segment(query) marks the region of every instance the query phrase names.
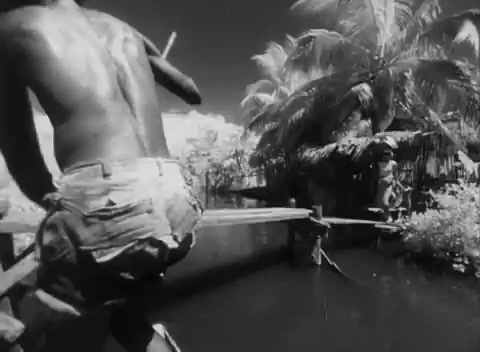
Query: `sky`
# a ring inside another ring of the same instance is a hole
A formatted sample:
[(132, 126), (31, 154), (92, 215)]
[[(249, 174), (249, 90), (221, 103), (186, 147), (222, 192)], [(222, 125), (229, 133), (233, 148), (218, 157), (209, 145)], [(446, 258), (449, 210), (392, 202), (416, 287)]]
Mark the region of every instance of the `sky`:
[[(228, 121), (241, 122), (241, 115), (239, 105), (247, 85), (258, 79), (258, 73), (250, 57), (264, 50), (267, 42), (273, 40), (281, 42), (287, 33), (295, 35), (308, 28), (307, 24), (298, 17), (292, 14), (289, 9), (294, 0), (127, 0), (88, 0), (88, 6), (110, 13), (125, 21), (147, 36), (162, 50), (166, 43), (171, 32), (176, 30), (178, 37), (169, 54), (168, 60), (186, 74), (192, 77), (201, 91), (203, 98), (203, 104), (195, 109), (206, 114), (213, 113), (223, 115)], [(192, 108), (164, 90), (160, 93), (163, 111), (188, 111)], [(467, 8), (480, 7), (479, 0), (442, 0), (443, 6), (446, 12), (458, 11)]]

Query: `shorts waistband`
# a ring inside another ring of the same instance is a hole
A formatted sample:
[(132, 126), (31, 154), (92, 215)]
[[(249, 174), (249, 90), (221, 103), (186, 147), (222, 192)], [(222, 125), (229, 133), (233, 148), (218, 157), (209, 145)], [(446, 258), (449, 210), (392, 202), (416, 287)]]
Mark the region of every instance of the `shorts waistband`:
[(153, 173), (161, 176), (168, 165), (179, 167), (178, 160), (159, 157), (156, 158), (148, 157), (129, 160), (115, 160), (111, 161), (99, 160), (93, 161), (86, 163), (81, 163), (67, 168), (63, 171), (62, 176), (69, 176), (77, 174), (107, 178), (119, 173), (127, 171), (141, 170), (142, 172)]

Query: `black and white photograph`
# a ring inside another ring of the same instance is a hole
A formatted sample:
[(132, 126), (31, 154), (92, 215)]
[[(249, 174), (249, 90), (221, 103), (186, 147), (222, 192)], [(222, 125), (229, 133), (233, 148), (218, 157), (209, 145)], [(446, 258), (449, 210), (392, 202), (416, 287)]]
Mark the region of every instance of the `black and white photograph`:
[(480, 0), (0, 0), (0, 352), (480, 352)]

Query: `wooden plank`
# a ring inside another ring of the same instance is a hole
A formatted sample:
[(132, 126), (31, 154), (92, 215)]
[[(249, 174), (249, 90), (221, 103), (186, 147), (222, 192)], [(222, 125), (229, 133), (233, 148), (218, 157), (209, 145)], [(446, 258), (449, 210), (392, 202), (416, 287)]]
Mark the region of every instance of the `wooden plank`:
[[(18, 344), (13, 344), (16, 339), (20, 336), (23, 331), (24, 327), (19, 321), (14, 318), (14, 310), (13, 306), (17, 303), (14, 296), (12, 301), (12, 297), (1, 297), (4, 295), (0, 295), (0, 351), (19, 352), (23, 351)], [(6, 275), (4, 271), (13, 265), (15, 259), (12, 234), (8, 233), (0, 234), (0, 285), (2, 285), (5, 279), (3, 276)]]
[[(3, 341), (9, 344), (14, 344), (23, 333), (25, 329), (25, 325), (21, 322), (10, 315), (0, 311), (0, 348)], [(14, 351), (14, 347), (8, 349)]]
[(7, 216), (0, 220), (0, 233), (30, 233), (36, 232), (37, 227), (41, 220), (44, 214), (37, 212), (39, 213), (30, 212), (32, 213), (25, 213), (17, 211), (10, 211)]
[[(285, 208), (279, 207), (277, 208), (258, 208), (236, 209), (209, 209), (205, 211), (200, 226), (229, 225), (236, 224), (235, 219), (238, 218), (238, 224), (245, 224), (259, 222), (268, 222), (297, 219), (304, 219), (309, 217), (311, 211), (307, 209), (293, 208)], [(0, 221), (0, 233), (31, 233), (36, 232), (38, 225), (44, 215), (40, 213), (25, 213), (12, 211)]]
[(38, 268), (39, 264), (35, 257), (35, 253), (32, 253), (26, 257), (12, 267), (8, 270), (4, 272), (0, 272), (0, 299), (3, 298), (14, 285), (19, 282), (32, 273)]
[(342, 218), (330, 217), (324, 217), (321, 219), (327, 223), (334, 225), (376, 225), (383, 226), (387, 225), (392, 227), (396, 226), (400, 228), (402, 226), (392, 223), (388, 223), (384, 222), (367, 220), (355, 219)]
[(222, 226), (242, 224), (248, 224), (272, 222), (293, 220), (308, 219), (312, 213), (310, 209), (287, 208), (261, 208), (259, 209), (223, 209), (206, 211), (197, 227), (200, 228), (210, 226)]

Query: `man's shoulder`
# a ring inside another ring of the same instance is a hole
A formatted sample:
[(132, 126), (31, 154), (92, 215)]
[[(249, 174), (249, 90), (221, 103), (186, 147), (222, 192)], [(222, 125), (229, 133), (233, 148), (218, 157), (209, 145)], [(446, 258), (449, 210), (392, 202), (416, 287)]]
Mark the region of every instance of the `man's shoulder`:
[(127, 23), (121, 20), (114, 16), (107, 13), (92, 9), (83, 9), (83, 14), (88, 20), (96, 22), (98, 24), (102, 24), (108, 26), (112, 29), (119, 29), (131, 31), (134, 31), (133, 27), (132, 27)]
[(113, 40), (120, 38), (127, 38), (139, 40), (140, 38), (137, 31), (127, 23), (111, 15), (97, 10), (89, 9), (83, 9), (82, 12), (85, 17), (96, 30), (99, 36), (104, 37), (108, 39)]
[(51, 11), (48, 11), (48, 9), (42, 6), (25, 6), (0, 14), (0, 21), (1, 29), (13, 28), (14, 29), (35, 27), (41, 20), (47, 20)]
[(42, 28), (42, 23), (48, 23), (51, 19), (50, 11), (44, 7), (38, 6), (26, 6), (0, 14), (0, 39), (2, 43), (11, 42), (18, 34), (25, 35), (31, 32), (32, 33), (39, 33)]

